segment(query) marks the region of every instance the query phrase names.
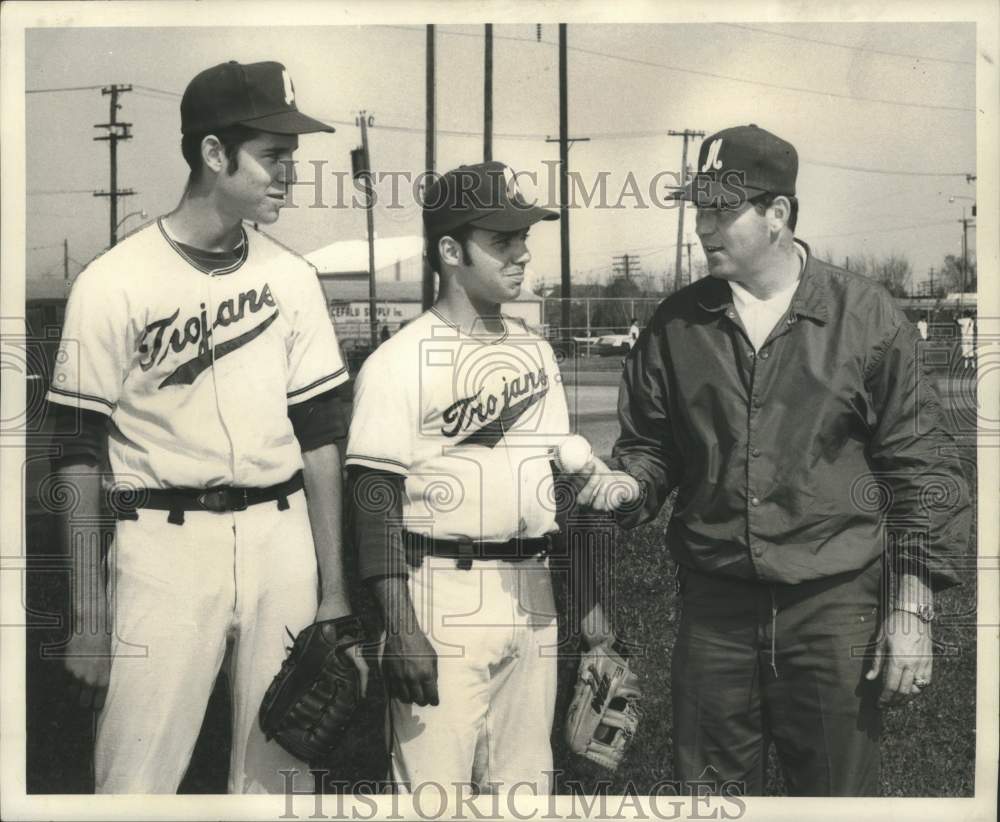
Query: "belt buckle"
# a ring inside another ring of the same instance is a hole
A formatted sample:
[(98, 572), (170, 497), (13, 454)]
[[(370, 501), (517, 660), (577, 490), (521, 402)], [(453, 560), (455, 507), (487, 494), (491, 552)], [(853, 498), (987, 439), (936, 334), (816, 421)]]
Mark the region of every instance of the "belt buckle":
[(196, 500), (201, 507), (206, 510), (211, 512), (220, 513), (228, 510), (227, 502), (225, 496), (225, 489), (220, 488), (214, 489), (207, 489), (197, 496)]

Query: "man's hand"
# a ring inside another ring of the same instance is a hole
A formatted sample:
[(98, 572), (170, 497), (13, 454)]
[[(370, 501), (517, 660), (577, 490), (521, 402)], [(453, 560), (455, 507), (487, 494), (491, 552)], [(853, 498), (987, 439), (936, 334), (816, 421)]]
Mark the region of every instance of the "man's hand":
[[(350, 604), (341, 596), (325, 596), (321, 601), (314, 621), (318, 622), (340, 618), (351, 613)], [(363, 656), (365, 642), (361, 642), (350, 648), (349, 653), (353, 663), (358, 670), (360, 678), (360, 697), (362, 698), (366, 695), (369, 672), (369, 667)]]
[(600, 645), (612, 645), (616, 639), (610, 624), (606, 617), (601, 602), (595, 602), (581, 620), (581, 643), (584, 650), (590, 650)]
[(383, 676), (390, 694), (404, 703), (414, 703), (421, 706), (439, 704), (437, 684), (437, 654), (419, 627), (411, 630), (392, 632), (387, 635), (383, 652), (382, 665)]
[(577, 504), (602, 512), (613, 512), (626, 509), (637, 501), (641, 495), (641, 489), (637, 480), (626, 472), (612, 471), (599, 457), (593, 456), (578, 476), (586, 480), (577, 497)]
[(902, 705), (919, 695), (932, 681), (933, 648), (931, 625), (923, 622), (913, 613), (892, 609), (883, 624), (882, 630), (877, 640), (872, 668), (866, 675), (868, 681), (876, 680), (881, 673), (883, 677), (883, 686), (878, 703), (881, 708)]
[(72, 678), (67, 695), (68, 702), (81, 708), (100, 711), (104, 705), (110, 676), (111, 660), (111, 637), (106, 631), (98, 631), (93, 633), (73, 634), (65, 649), (64, 665)]

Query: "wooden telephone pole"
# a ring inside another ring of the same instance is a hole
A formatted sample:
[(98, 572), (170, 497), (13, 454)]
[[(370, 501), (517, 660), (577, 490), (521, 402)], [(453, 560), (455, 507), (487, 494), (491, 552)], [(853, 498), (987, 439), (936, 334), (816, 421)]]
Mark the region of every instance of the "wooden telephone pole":
[(110, 95), (110, 114), (108, 123), (95, 124), (94, 128), (105, 128), (108, 132), (105, 136), (94, 137), (94, 141), (108, 141), (110, 156), (110, 187), (108, 191), (98, 191), (93, 194), (97, 197), (108, 197), (110, 205), (110, 221), (109, 248), (117, 244), (118, 213), (117, 202), (119, 197), (130, 196), (136, 193), (131, 189), (117, 189), (117, 142), (133, 138), (129, 131), (132, 123), (117, 122), (117, 112), (121, 107), (118, 102), (119, 94), (133, 90), (131, 85), (112, 85), (102, 89), (102, 95)]

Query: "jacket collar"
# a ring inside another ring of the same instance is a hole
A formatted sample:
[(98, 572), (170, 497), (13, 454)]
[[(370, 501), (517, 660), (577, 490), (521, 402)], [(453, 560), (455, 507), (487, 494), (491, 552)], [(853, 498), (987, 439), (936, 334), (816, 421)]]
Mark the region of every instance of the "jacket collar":
[[(803, 241), (795, 239), (805, 249), (806, 261), (800, 282), (790, 305), (790, 313), (809, 317), (825, 322), (829, 317), (826, 290), (826, 274), (824, 263), (815, 260), (808, 245)], [(698, 305), (703, 309), (715, 313), (723, 312), (732, 305), (732, 292), (727, 281), (715, 278), (708, 277), (697, 300)]]

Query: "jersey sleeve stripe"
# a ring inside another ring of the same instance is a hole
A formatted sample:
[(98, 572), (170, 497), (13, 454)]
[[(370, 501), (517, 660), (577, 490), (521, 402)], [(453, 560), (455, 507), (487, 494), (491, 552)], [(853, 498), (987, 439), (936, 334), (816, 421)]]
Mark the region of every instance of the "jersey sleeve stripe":
[(346, 365), (337, 371), (323, 377), (303, 387), (288, 393), (286, 398), (290, 401), (298, 402), (308, 398), (304, 395), (317, 393), (317, 389), (323, 386), (323, 390), (327, 390), (346, 381), (348, 377)]
[(345, 458), (345, 465), (358, 465), (380, 470), (386, 470), (395, 473), (405, 474), (409, 473), (409, 466), (395, 460), (365, 455), (348, 453)]
[(75, 400), (84, 407), (90, 408), (109, 415), (114, 411), (114, 404), (100, 397), (72, 392), (61, 389), (55, 386), (50, 386), (48, 390), (47, 400), (65, 405), (72, 405), (68, 400)]

